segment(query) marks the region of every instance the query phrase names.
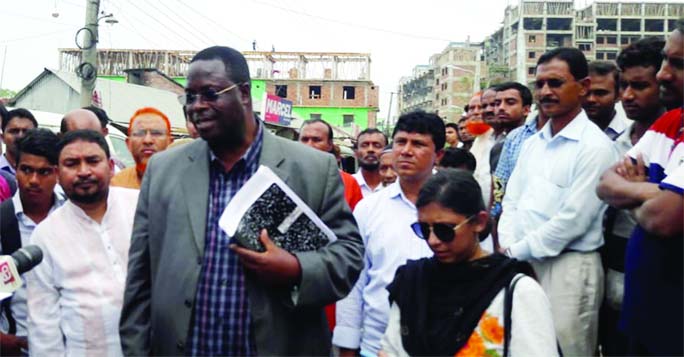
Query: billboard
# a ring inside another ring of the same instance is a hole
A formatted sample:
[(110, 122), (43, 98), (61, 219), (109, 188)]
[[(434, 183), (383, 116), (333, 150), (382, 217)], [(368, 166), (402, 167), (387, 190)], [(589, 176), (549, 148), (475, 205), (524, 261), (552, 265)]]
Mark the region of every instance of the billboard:
[(284, 98), (274, 95), (266, 93), (266, 97), (264, 103), (264, 121), (270, 123), (286, 126), (290, 125), (292, 114), (292, 109), (293, 105), (292, 102)]

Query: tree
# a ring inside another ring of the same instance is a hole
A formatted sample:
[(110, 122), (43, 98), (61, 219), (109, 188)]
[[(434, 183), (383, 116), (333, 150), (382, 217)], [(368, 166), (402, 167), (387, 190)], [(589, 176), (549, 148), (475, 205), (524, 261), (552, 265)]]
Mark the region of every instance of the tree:
[(0, 88), (0, 98), (12, 98), (16, 95), (18, 93), (9, 89)]

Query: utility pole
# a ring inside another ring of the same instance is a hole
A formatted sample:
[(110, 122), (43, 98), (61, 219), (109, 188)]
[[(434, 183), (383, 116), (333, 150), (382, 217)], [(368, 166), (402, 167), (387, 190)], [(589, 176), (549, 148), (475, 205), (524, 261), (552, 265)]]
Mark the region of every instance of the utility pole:
[(385, 128), (384, 129), (386, 137), (389, 137), (390, 133), (389, 132), (389, 128), (391, 120), (390, 118), (392, 106), (392, 102), (393, 96), (395, 93), (396, 92), (390, 92), (390, 99), (387, 117), (385, 124)]
[(92, 105), (92, 97), (97, 76), (97, 52), (98, 30), (98, 19), (100, 0), (87, 0), (86, 10), (85, 27), (78, 31), (83, 33), (83, 44), (80, 46), (82, 54), (82, 62), (78, 69), (78, 73), (82, 80), (81, 91), (81, 107)]

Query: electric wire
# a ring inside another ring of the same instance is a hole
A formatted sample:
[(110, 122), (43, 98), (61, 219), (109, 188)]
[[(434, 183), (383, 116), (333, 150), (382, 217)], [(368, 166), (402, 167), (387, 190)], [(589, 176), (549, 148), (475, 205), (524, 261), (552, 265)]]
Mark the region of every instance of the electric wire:
[[(154, 16), (149, 16), (149, 18), (153, 20), (170, 32), (177, 36), (188, 44), (190, 44), (190, 48), (192, 48), (194, 42), (190, 40), (188, 40), (188, 38), (174, 30), (173, 28), (165, 24), (158, 19)], [(127, 3), (134, 7), (142, 13), (146, 13), (143, 9), (136, 5), (134, 1), (126, 0), (125, 0)]]
[(157, 0), (158, 3), (176, 17), (180, 19), (180, 21), (176, 21), (169, 16), (165, 14), (170, 20), (176, 23), (184, 28), (190, 34), (194, 36), (202, 42), (210, 46), (215, 42), (209, 36), (197, 27), (193, 26), (186, 18), (180, 15), (176, 12), (162, 0)]

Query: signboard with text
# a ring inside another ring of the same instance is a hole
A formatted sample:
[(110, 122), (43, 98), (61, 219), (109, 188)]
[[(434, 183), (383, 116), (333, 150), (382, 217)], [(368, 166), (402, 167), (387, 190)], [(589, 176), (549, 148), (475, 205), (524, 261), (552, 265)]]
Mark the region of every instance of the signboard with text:
[(266, 95), (264, 107), (264, 121), (270, 123), (287, 126), (290, 124), (292, 113), (292, 101), (267, 93)]

